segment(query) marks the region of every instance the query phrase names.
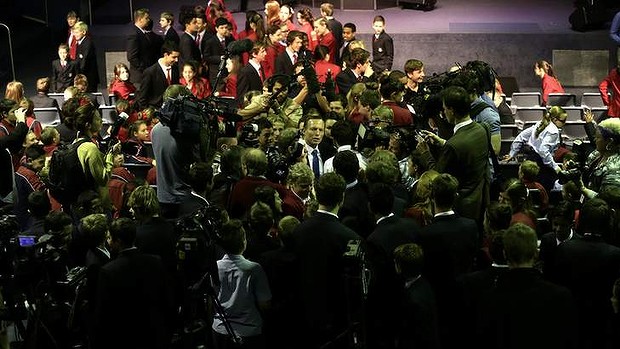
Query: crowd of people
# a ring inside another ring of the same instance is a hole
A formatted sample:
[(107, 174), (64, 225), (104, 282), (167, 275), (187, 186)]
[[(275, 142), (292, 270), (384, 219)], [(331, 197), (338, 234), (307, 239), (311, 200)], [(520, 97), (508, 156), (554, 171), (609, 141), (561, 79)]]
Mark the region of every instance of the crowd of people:
[[(95, 49), (86, 24), (70, 11), (68, 40), (59, 45), (51, 76), (37, 80), (37, 95), (26, 99), (20, 82), (10, 82), (0, 105), (0, 210), (15, 215), (20, 232), (62, 250), (59, 259), (65, 269), (86, 267), (83, 343), (94, 348), (186, 348), (190, 320), (203, 319), (202, 340), (221, 348), (345, 348), (360, 343), (369, 348), (456, 348), (464, 345), (491, 348), (610, 348), (618, 346), (620, 279), (620, 136), (618, 67), (600, 84), (601, 98), (608, 107), (608, 119), (595, 121), (592, 112), (585, 112), (585, 126), (592, 149), (584, 155), (564, 144), (560, 132), (568, 116), (561, 106), (548, 106), (541, 120), (517, 134), (508, 154), (501, 154), (501, 87), (488, 64), (476, 60), (445, 74), (445, 79), (426, 84), (423, 61), (409, 58), (401, 71), (393, 67), (395, 48), (382, 15), (373, 18), (372, 50), (355, 38), (356, 24), (335, 20), (332, 3), (323, 3), (316, 19), (311, 9), (267, 0), (264, 13), (248, 11), (242, 32), (221, 0), (180, 12), (181, 33), (176, 31), (172, 12), (160, 13), (158, 35), (148, 9), (136, 9), (127, 44), (128, 65), (116, 63), (108, 90), (121, 121), (105, 126), (93, 94), (99, 83)], [(227, 100), (237, 107), (235, 120), (212, 109), (192, 120), (183, 109), (172, 115), (168, 106), (185, 99), (207, 104)], [(544, 106), (549, 94), (564, 91), (549, 62), (536, 61), (533, 72), (540, 78)], [(39, 124), (34, 107), (61, 107), (61, 123), (54, 127)], [(205, 282), (212, 285), (223, 312), (194, 298)], [(520, 159), (518, 178), (503, 178), (504, 163)], [(73, 332), (64, 330), (55, 340), (73, 346)], [(196, 259), (190, 258), (196, 236), (205, 249)], [(46, 94), (63, 91), (66, 101), (60, 106)], [(71, 177), (63, 188), (53, 182), (59, 172)], [(190, 134), (192, 122), (200, 123), (199, 131)], [(58, 170), (58, 163), (75, 165)]]

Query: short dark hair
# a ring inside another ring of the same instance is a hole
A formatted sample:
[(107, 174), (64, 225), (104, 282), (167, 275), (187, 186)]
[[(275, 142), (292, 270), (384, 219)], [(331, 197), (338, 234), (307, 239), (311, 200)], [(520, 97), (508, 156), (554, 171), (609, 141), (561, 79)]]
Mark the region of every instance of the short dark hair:
[(34, 218), (43, 218), (50, 212), (51, 208), (51, 204), (48, 196), (46, 191), (40, 191), (36, 190), (29, 194), (27, 199), (28, 201), (28, 209), (31, 214)]
[(378, 15), (373, 18), (373, 23), (376, 22), (380, 22), (385, 23), (385, 18), (383, 16), (379, 15)]
[(359, 171), (359, 161), (356, 155), (352, 151), (347, 150), (338, 152), (334, 157), (333, 162), (334, 171), (343, 177), (346, 183), (350, 183), (357, 179)]
[(25, 154), (27, 161), (30, 160), (35, 160), (46, 155), (46, 153), (43, 146), (39, 144), (33, 144), (25, 150)]
[(343, 177), (337, 173), (331, 172), (332, 173), (327, 173), (321, 176), (316, 186), (316, 196), (318, 203), (327, 207), (332, 208), (338, 205), (342, 201), (346, 187), (346, 183)]
[(350, 68), (354, 70), (357, 66), (357, 64), (362, 64), (362, 65), (367, 62), (370, 57), (370, 53), (367, 51), (361, 48), (356, 48), (351, 51), (351, 52), (349, 60), (351, 64)]
[(433, 180), (432, 185), (432, 196), (434, 201), (437, 206), (444, 208), (453, 207), (457, 197), (458, 184), (458, 180), (450, 174), (444, 173), (438, 176)]
[(354, 23), (348, 22), (343, 25), (343, 29), (346, 28), (350, 28), (354, 34), (356, 31), (356, 25)]
[(370, 210), (375, 214), (385, 216), (391, 213), (394, 203), (394, 195), (392, 189), (388, 184), (382, 183), (374, 183), (370, 185), (368, 197), (368, 201), (370, 206)]
[(394, 256), (395, 262), (399, 267), (404, 278), (409, 278), (417, 276), (421, 274), (424, 263), (424, 254), (422, 248), (418, 245), (414, 243), (409, 243), (398, 246), (394, 251)]
[(334, 140), (339, 146), (348, 145), (353, 145), (355, 142), (355, 138), (356, 134), (355, 133), (353, 124), (349, 121), (345, 120), (341, 120), (336, 122), (332, 125), (331, 134)]
[(180, 52), (179, 49), (179, 47), (177, 43), (171, 40), (166, 40), (163, 44), (161, 48), (162, 55), (166, 54), (170, 54), (173, 52)]
[(368, 106), (372, 109), (374, 109), (381, 105), (381, 97), (378, 91), (376, 90), (371, 89), (367, 89), (360, 95), (359, 100), (362, 106)]
[(463, 117), (469, 114), (471, 105), (471, 97), (464, 88), (457, 86), (449, 86), (441, 92), (442, 100), (446, 107), (453, 109), (457, 116)]
[(242, 222), (237, 219), (232, 219), (227, 222), (223, 224), (220, 233), (221, 238), (220, 243), (221, 246), (227, 254), (242, 254), (244, 247), (244, 242), (246, 238), (245, 233)]
[(63, 231), (66, 226), (71, 225), (73, 222), (71, 218), (67, 213), (58, 211), (52, 211), (45, 216), (44, 225), (44, 230), (46, 234), (50, 234), (59, 233)]
[(211, 185), (213, 177), (213, 169), (208, 163), (204, 162), (198, 162), (191, 165), (189, 171), (189, 181), (191, 186), (194, 191), (199, 193), (203, 192)]
[(295, 38), (301, 38), (299, 39), (303, 40), (303, 32), (297, 30), (293, 30), (288, 32), (286, 40), (288, 45), (292, 44), (295, 40)]
[(609, 229), (611, 213), (609, 207), (605, 201), (598, 198), (594, 198), (585, 202), (581, 208), (579, 222), (579, 228), (582, 233), (595, 233), (603, 235), (607, 235)]
[(129, 247), (134, 245), (136, 238), (136, 223), (132, 220), (128, 218), (123, 217), (115, 220), (111, 223), (109, 231), (110, 232), (110, 236), (113, 241), (118, 241), (124, 246)]
[(494, 202), (487, 206), (486, 213), (486, 219), (488, 220), (489, 226), (492, 231), (496, 231), (509, 228), (512, 217), (512, 210), (510, 205)]
[(410, 73), (414, 71), (421, 70), (424, 66), (423, 62), (417, 59), (410, 59), (405, 62), (404, 69), (405, 73)]

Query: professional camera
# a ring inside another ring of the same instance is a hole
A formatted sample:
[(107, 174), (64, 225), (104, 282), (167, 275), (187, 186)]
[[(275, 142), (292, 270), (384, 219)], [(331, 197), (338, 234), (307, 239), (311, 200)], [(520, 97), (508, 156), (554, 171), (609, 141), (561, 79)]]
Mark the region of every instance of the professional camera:
[(571, 181), (580, 181), (582, 173), (577, 162), (570, 160), (572, 161), (567, 161), (566, 165), (566, 169), (558, 172), (558, 177), (559, 183), (563, 185)]
[(360, 124), (358, 130), (358, 149), (363, 152), (368, 151), (372, 152), (378, 147), (384, 147), (386, 150), (388, 146), (390, 138), (390, 133), (386, 129), (382, 128), (376, 126), (376, 123), (372, 122)]
[(288, 157), (281, 153), (279, 148), (275, 146), (271, 146), (267, 148), (266, 153), (267, 158), (268, 166), (266, 177), (271, 181), (275, 183), (284, 183), (288, 175), (289, 169), (289, 161)]

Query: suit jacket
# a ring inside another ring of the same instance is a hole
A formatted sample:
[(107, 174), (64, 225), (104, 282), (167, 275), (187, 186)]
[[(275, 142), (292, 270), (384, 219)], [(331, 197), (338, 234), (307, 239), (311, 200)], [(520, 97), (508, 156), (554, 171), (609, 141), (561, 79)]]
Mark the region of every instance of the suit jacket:
[(50, 108), (52, 107), (59, 108), (57, 100), (48, 96), (47, 94), (43, 93), (37, 93), (37, 94), (33, 96), (30, 98), (34, 104), (34, 108)]
[(176, 244), (177, 240), (175, 235), (174, 226), (166, 220), (160, 217), (152, 217), (139, 224), (136, 233), (136, 247), (143, 253), (159, 256), (170, 277), (172, 277), (176, 269)]
[(399, 349), (414, 348), (419, 348), (436, 349), (441, 347), (439, 338), (437, 308), (435, 297), (432, 288), (428, 282), (423, 276), (404, 289), (404, 291), (396, 294), (401, 295), (397, 315), (394, 322), (397, 326), (396, 344), (395, 348)]
[(457, 178), (459, 183), (457, 203), (454, 210), (462, 216), (480, 221), (485, 208), (489, 200), (489, 171), (488, 166), (489, 148), (487, 138), (488, 134), (485, 128), (474, 121), (473, 122), (460, 128), (443, 146), (436, 164), (431, 160), (431, 167), (441, 173), (448, 173)]
[(439, 299), (446, 293), (451, 292), (458, 276), (471, 271), (478, 246), (478, 228), (475, 221), (455, 214), (434, 217), (432, 223), (421, 230), (419, 242), (425, 252), (425, 265), (423, 273), (435, 288)]
[(391, 37), (386, 33), (382, 32), (377, 39), (373, 34), (372, 39), (372, 44), (373, 70), (380, 73), (386, 70), (390, 71), (392, 68), (394, 56), (394, 50), (393, 41)]
[(16, 125), (13, 131), (8, 135), (0, 137), (0, 203), (13, 189), (13, 178), (14, 174), (17, 169), (12, 167), (12, 156), (18, 156), (18, 152), (22, 149), (22, 145), (28, 131), (28, 128), (25, 123), (21, 122)]
[[(243, 101), (243, 97), (247, 92), (255, 90), (262, 91), (263, 82), (258, 72), (252, 65), (248, 63), (247, 65), (242, 68), (239, 72), (237, 76), (237, 83), (236, 90), (238, 103), (239, 105)], [(262, 66), (260, 69), (262, 70)]]
[(476, 342), (480, 348), (575, 348), (576, 317), (573, 299), (569, 290), (563, 287), (544, 281), (538, 271), (532, 268), (518, 268), (506, 271), (497, 281), (496, 286), (489, 296), (484, 299), (481, 310), (482, 318), (478, 325), (477, 332), (480, 336)]
[(171, 337), (171, 316), (174, 310), (169, 284), (166, 279), (163, 265), (159, 257), (142, 253), (133, 248), (121, 252), (116, 259), (103, 266), (99, 272), (98, 285), (98, 298), (95, 311), (95, 326), (96, 332), (95, 339), (91, 342), (98, 348), (168, 348)]
[(130, 71), (130, 78), (132, 83), (140, 83), (142, 80), (142, 76), (145, 69), (154, 64), (152, 50), (155, 43), (151, 43), (147, 33), (145, 33), (132, 23), (131, 33), (127, 37), (126, 47), (127, 53), (126, 53), (129, 64)]
[(96, 92), (99, 82), (99, 75), (96, 50), (94, 44), (90, 38), (87, 36), (83, 38), (82, 43), (78, 43), (76, 54), (76, 62), (79, 68), (79, 72), (87, 76), (88, 82), (88, 92)]
[[(221, 60), (221, 56), (225, 55), (225, 51), (221, 44), (218, 36), (214, 35), (207, 40), (203, 49), (203, 61), (208, 65), (209, 73), (209, 81), (212, 87), (212, 91), (218, 91), (221, 86), (214, 86), (215, 81), (218, 73), (219, 67)], [(224, 41), (226, 48), (234, 40), (231, 36), (227, 36)], [(223, 84), (224, 80), (220, 78), (219, 85)], [(223, 76), (226, 76), (226, 70), (224, 69)]]
[(179, 47), (180, 57), (180, 62), (179, 66), (182, 67), (182, 64), (191, 60), (200, 63), (202, 59), (200, 50), (196, 44), (195, 38), (186, 32), (183, 32), (180, 37)]
[[(556, 240), (556, 235), (554, 232), (550, 232), (543, 235), (540, 240), (541, 242), (539, 248), (539, 259), (542, 263), (542, 269), (544, 277), (549, 280), (555, 280), (557, 277), (557, 271), (555, 267), (556, 265), (556, 254), (559, 246)], [(582, 238), (583, 237), (574, 232), (570, 240)]]
[(374, 217), (370, 212), (368, 206), (368, 188), (367, 183), (359, 182), (355, 185), (346, 189), (344, 196), (344, 202), (338, 213), (341, 222), (364, 238), (368, 237), (372, 232), (375, 225)]
[(285, 51), (277, 55), (275, 61), (275, 74), (282, 74), (286, 75), (291, 76), (294, 74), (293, 64), (289, 55), (287, 51), (285, 49)]
[[(336, 85), (337, 83), (339, 93), (346, 96), (350, 90), (351, 86), (358, 82), (357, 78), (351, 69), (347, 68), (339, 73), (336, 77)], [(362, 82), (367, 82), (371, 80), (364, 76), (362, 78)]]
[[(581, 347), (604, 347), (601, 341), (605, 339), (605, 329), (611, 316), (611, 306), (609, 300), (611, 296), (614, 281), (620, 277), (620, 248), (606, 243), (601, 236), (585, 235), (581, 238), (565, 241), (559, 245), (556, 252), (555, 275), (553, 281), (570, 289), (575, 297), (580, 320), (579, 330), (580, 334)], [(595, 344), (592, 346), (585, 346), (586, 343)]]
[[(166, 77), (159, 63), (155, 63), (144, 71), (140, 89), (138, 91), (137, 101), (140, 108), (145, 108), (149, 106), (153, 106), (157, 108), (161, 107), (163, 100), (163, 94), (169, 85), (168, 85)], [(174, 64), (171, 69), (171, 84), (179, 84), (179, 72)]]
[(79, 68), (76, 62), (71, 60), (67, 57), (67, 62), (64, 68), (62, 67), (59, 59), (52, 60), (52, 68), (51, 85), (50, 90), (59, 93), (63, 93), (66, 88), (73, 85), (73, 81), (75, 76), (79, 72)]
[(176, 43), (177, 44), (181, 43), (180, 42), (180, 38), (176, 30), (172, 27), (170, 27), (167, 31), (164, 36), (164, 41), (171, 41)]
[(299, 267), (296, 280), (299, 284), (299, 293), (301, 308), (300, 320), (302, 321), (309, 340), (317, 344), (338, 333), (346, 326), (346, 300), (345, 296), (343, 283), (344, 261), (343, 255), (350, 240), (359, 240), (360, 238), (356, 233), (342, 225), (336, 217), (322, 212), (317, 213), (297, 226), (293, 233), (293, 237), (295, 241), (295, 251), (298, 257)]

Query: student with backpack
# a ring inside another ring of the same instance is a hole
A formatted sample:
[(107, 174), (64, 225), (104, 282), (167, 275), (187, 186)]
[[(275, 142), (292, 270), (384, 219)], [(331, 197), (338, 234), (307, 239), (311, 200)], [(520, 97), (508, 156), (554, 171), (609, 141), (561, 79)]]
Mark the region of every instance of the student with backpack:
[(94, 140), (97, 136), (102, 126), (102, 119), (96, 107), (85, 98), (75, 113), (75, 127), (79, 135), (73, 143), (59, 148), (53, 155), (49, 167), (49, 186), (52, 194), (67, 210), (84, 190), (94, 190), (98, 192), (103, 203), (109, 206), (109, 195), (107, 185), (113, 166), (114, 155), (120, 153), (120, 143), (115, 145), (104, 155), (99, 149)]

